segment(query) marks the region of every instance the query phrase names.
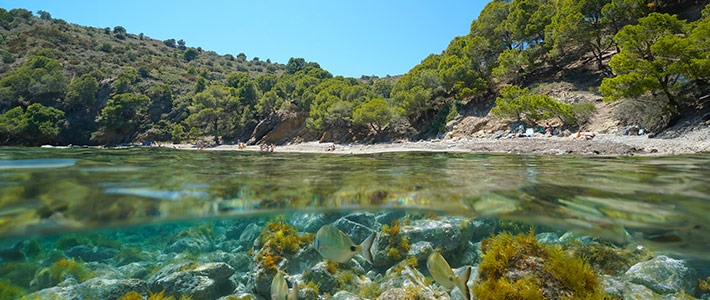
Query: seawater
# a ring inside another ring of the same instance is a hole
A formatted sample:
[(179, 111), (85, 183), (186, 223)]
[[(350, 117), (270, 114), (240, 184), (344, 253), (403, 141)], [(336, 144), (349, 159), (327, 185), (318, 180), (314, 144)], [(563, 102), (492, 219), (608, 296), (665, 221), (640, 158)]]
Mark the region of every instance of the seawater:
[[(411, 255), (420, 261), (414, 269), (428, 279), (423, 252), (441, 251), (453, 267), (476, 266), (481, 262), (481, 241), (504, 232), (519, 234), (534, 232), (540, 241), (570, 250), (571, 245), (599, 245), (627, 253), (628, 265), (608, 267), (596, 265), (601, 281), (627, 284), (618, 290), (622, 297), (644, 292), (637, 284), (660, 296), (683, 294), (704, 297), (697, 280), (707, 278), (710, 258), (710, 155), (659, 157), (594, 157), (405, 152), (361, 155), (266, 153), (239, 151), (184, 151), (162, 148), (94, 149), (0, 148), (0, 292), (0, 299), (30, 298), (81, 299), (117, 299), (132, 291), (147, 299), (153, 293), (204, 299), (256, 297), (269, 298), (267, 278), (261, 277), (263, 238), (272, 224), (287, 224), (299, 237), (315, 233), (321, 225), (335, 224), (357, 243), (369, 235), (398, 226), (408, 239), (407, 253), (397, 253), (372, 266), (357, 255), (350, 263), (337, 266), (363, 278), (361, 284), (315, 282), (311, 277), (322, 260), (309, 244), (300, 243), (293, 255), (275, 254), (275, 266), (286, 274), (289, 284), (326, 284), (315, 293), (301, 295), (306, 298), (325, 299), (344, 289), (361, 298), (377, 298), (378, 292), (362, 293), (362, 287), (380, 285), (380, 292), (397, 288), (387, 277), (390, 269)], [(685, 290), (663, 290), (625, 273), (635, 264), (660, 258), (676, 259), (693, 270), (680, 280), (686, 281)], [(203, 275), (219, 284), (205, 287), (170, 278), (169, 274)], [(411, 280), (421, 290), (460, 297), (455, 291), (444, 291), (436, 283)], [(228, 278), (209, 278), (212, 267), (229, 274)]]

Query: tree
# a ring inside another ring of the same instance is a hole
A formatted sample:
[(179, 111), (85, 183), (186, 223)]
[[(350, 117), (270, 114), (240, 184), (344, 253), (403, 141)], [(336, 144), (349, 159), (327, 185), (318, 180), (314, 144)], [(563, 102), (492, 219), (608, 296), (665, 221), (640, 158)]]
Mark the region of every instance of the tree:
[(676, 16), (656, 13), (651, 13), (646, 17), (639, 19), (639, 24), (626, 26), (615, 37), (616, 42), (621, 46), (621, 52), (612, 58), (610, 65), (617, 77), (612, 78), (605, 78), (600, 86), (600, 90), (608, 101), (624, 98), (638, 97), (648, 92), (663, 94), (668, 102), (668, 106), (671, 111), (677, 111), (680, 102), (678, 94), (680, 86), (679, 80), (685, 67), (679, 58), (688, 55), (690, 44), (680, 36), (685, 33), (685, 21), (678, 20)]
[(299, 71), (304, 69), (304, 68), (306, 64), (305, 59), (301, 58), (297, 58), (291, 57), (288, 62), (287, 65), (286, 70), (287, 68), (287, 73), (292, 74), (294, 74)]
[(246, 59), (246, 54), (244, 53), (240, 53), (237, 55), (237, 59), (241, 62), (245, 61)]
[(189, 48), (191, 49), (187, 49), (184, 54), (184, 57), (188, 62), (194, 60), (199, 54), (199, 52), (193, 48)]
[(128, 93), (116, 95), (107, 101), (98, 118), (99, 130), (92, 135), (92, 140), (99, 143), (114, 143), (129, 142), (133, 140), (139, 129), (150, 100), (147, 96), (138, 94)]
[(49, 57), (49, 54), (40, 54), (39, 52), (32, 56), (16, 70), (4, 76), (0, 81), (0, 111), (14, 107), (24, 102), (25, 104), (38, 102), (48, 105), (53, 105), (56, 99), (63, 97), (67, 83), (67, 78), (62, 74), (63, 68), (56, 59)]
[(177, 41), (177, 45), (178, 44), (180, 48), (184, 49), (186, 43), (185, 42), (183, 39), (181, 39)]
[(185, 121), (186, 124), (199, 130), (204, 134), (216, 136), (222, 136), (230, 133), (235, 127), (237, 123), (239, 111), (242, 107), (237, 94), (237, 90), (231, 87), (215, 86), (211, 86), (205, 90), (197, 94), (192, 98), (192, 103), (189, 108), (191, 114)]
[(87, 111), (91, 109), (95, 106), (96, 96), (98, 92), (99, 88), (97, 81), (91, 74), (85, 74), (80, 77), (74, 79), (68, 86), (66, 96), (64, 100), (63, 106), (66, 111), (73, 111), (82, 110)]
[(369, 125), (378, 134), (380, 134), (384, 127), (388, 125), (392, 117), (392, 111), (386, 101), (381, 98), (374, 98), (369, 101), (358, 106), (353, 113), (353, 119), (355, 123)]
[(176, 44), (174, 43), (176, 43), (175, 39), (168, 39), (163, 41), (166, 46), (173, 48), (175, 48)]
[(199, 77), (197, 80), (195, 87), (195, 94), (201, 92), (205, 90), (206, 86), (206, 79), (203, 77)]
[(375, 81), (372, 87), (373, 92), (378, 95), (385, 98), (389, 98), (394, 85), (393, 84), (391, 80), (384, 78), (380, 78)]
[(0, 137), (4, 136), (5, 141), (0, 138), (0, 143), (12, 141), (22, 144), (31, 145), (35, 145), (55, 142), (59, 131), (58, 123), (64, 116), (63, 112), (54, 108), (44, 106), (38, 103), (29, 106), (25, 112), (21, 107), (16, 107), (8, 111), (4, 114), (0, 116)]
[(39, 15), (40, 19), (47, 20), (51, 20), (52, 18), (50, 13), (42, 10), (38, 10), (37, 13)]
[(126, 30), (124, 27), (120, 26), (115, 26), (113, 30), (114, 33), (120, 35), (125, 35), (127, 31)]
[(183, 126), (179, 124), (177, 124), (173, 127), (172, 134), (172, 141), (177, 144), (181, 142), (183, 140), (184, 136), (185, 135)]

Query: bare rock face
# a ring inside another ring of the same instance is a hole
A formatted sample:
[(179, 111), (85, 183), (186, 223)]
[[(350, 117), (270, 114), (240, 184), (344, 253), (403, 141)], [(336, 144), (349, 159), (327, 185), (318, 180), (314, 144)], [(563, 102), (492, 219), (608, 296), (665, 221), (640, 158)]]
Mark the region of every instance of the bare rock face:
[(233, 284), (229, 279), (235, 272), (233, 268), (225, 263), (208, 263), (195, 266), (188, 262), (174, 263), (164, 267), (153, 275), (148, 281), (149, 286), (151, 291), (160, 291), (165, 290), (165, 296), (173, 296), (188, 295), (195, 299), (215, 299), (233, 292)]
[(306, 119), (309, 115), (306, 113), (297, 113), (279, 112), (259, 122), (254, 129), (247, 143), (252, 145), (260, 142), (270, 144), (283, 144), (303, 136), (307, 135), (308, 131), (306, 127)]

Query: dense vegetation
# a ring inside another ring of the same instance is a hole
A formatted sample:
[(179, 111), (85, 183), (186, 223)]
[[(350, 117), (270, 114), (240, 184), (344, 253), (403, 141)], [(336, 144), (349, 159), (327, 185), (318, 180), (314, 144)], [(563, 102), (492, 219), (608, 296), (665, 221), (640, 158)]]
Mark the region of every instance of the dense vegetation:
[(291, 114), (306, 116), (306, 124), (312, 138), (343, 129), (356, 132), (360, 137), (431, 136), (445, 130), (445, 124), (467, 105), (484, 104), (501, 91), (494, 113), (504, 118), (536, 121), (542, 118), (556, 117), (569, 126), (581, 125), (593, 109), (588, 105), (569, 105), (521, 88), (537, 79), (557, 73), (573, 61), (593, 61), (598, 77), (605, 77), (599, 89), (608, 100), (622, 100), (625, 121), (640, 123), (659, 129), (696, 102), (698, 94), (707, 93), (710, 70), (710, 8), (688, 21), (669, 14), (692, 5), (700, 7), (702, 1), (638, 0), (516, 0), (490, 2), (472, 24), (469, 35), (454, 38), (443, 53), (430, 55), (397, 81), (393, 78), (363, 77), (359, 79), (334, 76), (314, 62), (292, 57), (285, 65), (255, 57), (248, 61), (245, 54), (225, 55), (186, 46), (186, 41), (172, 39), (160, 41), (129, 33), (123, 26), (100, 29), (69, 24), (41, 10), (35, 15), (24, 9), (0, 10), (0, 144), (114, 144), (148, 140), (177, 141), (211, 135), (220, 140), (233, 140), (249, 136), (259, 122)]

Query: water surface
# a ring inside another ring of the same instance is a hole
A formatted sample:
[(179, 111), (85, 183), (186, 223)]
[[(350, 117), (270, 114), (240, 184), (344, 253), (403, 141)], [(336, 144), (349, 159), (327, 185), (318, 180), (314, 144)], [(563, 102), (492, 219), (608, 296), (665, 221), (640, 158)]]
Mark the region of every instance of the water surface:
[(184, 151), (160, 148), (102, 150), (94, 149), (0, 148), (0, 237), (13, 237), (172, 221), (311, 210), (345, 210), (421, 209), (466, 216), (488, 216), (571, 230), (619, 241), (635, 236), (660, 250), (702, 257), (708, 255), (710, 210), (710, 155), (665, 157), (598, 157), (421, 153), (396, 153), (357, 155), (263, 153), (235, 151)]

